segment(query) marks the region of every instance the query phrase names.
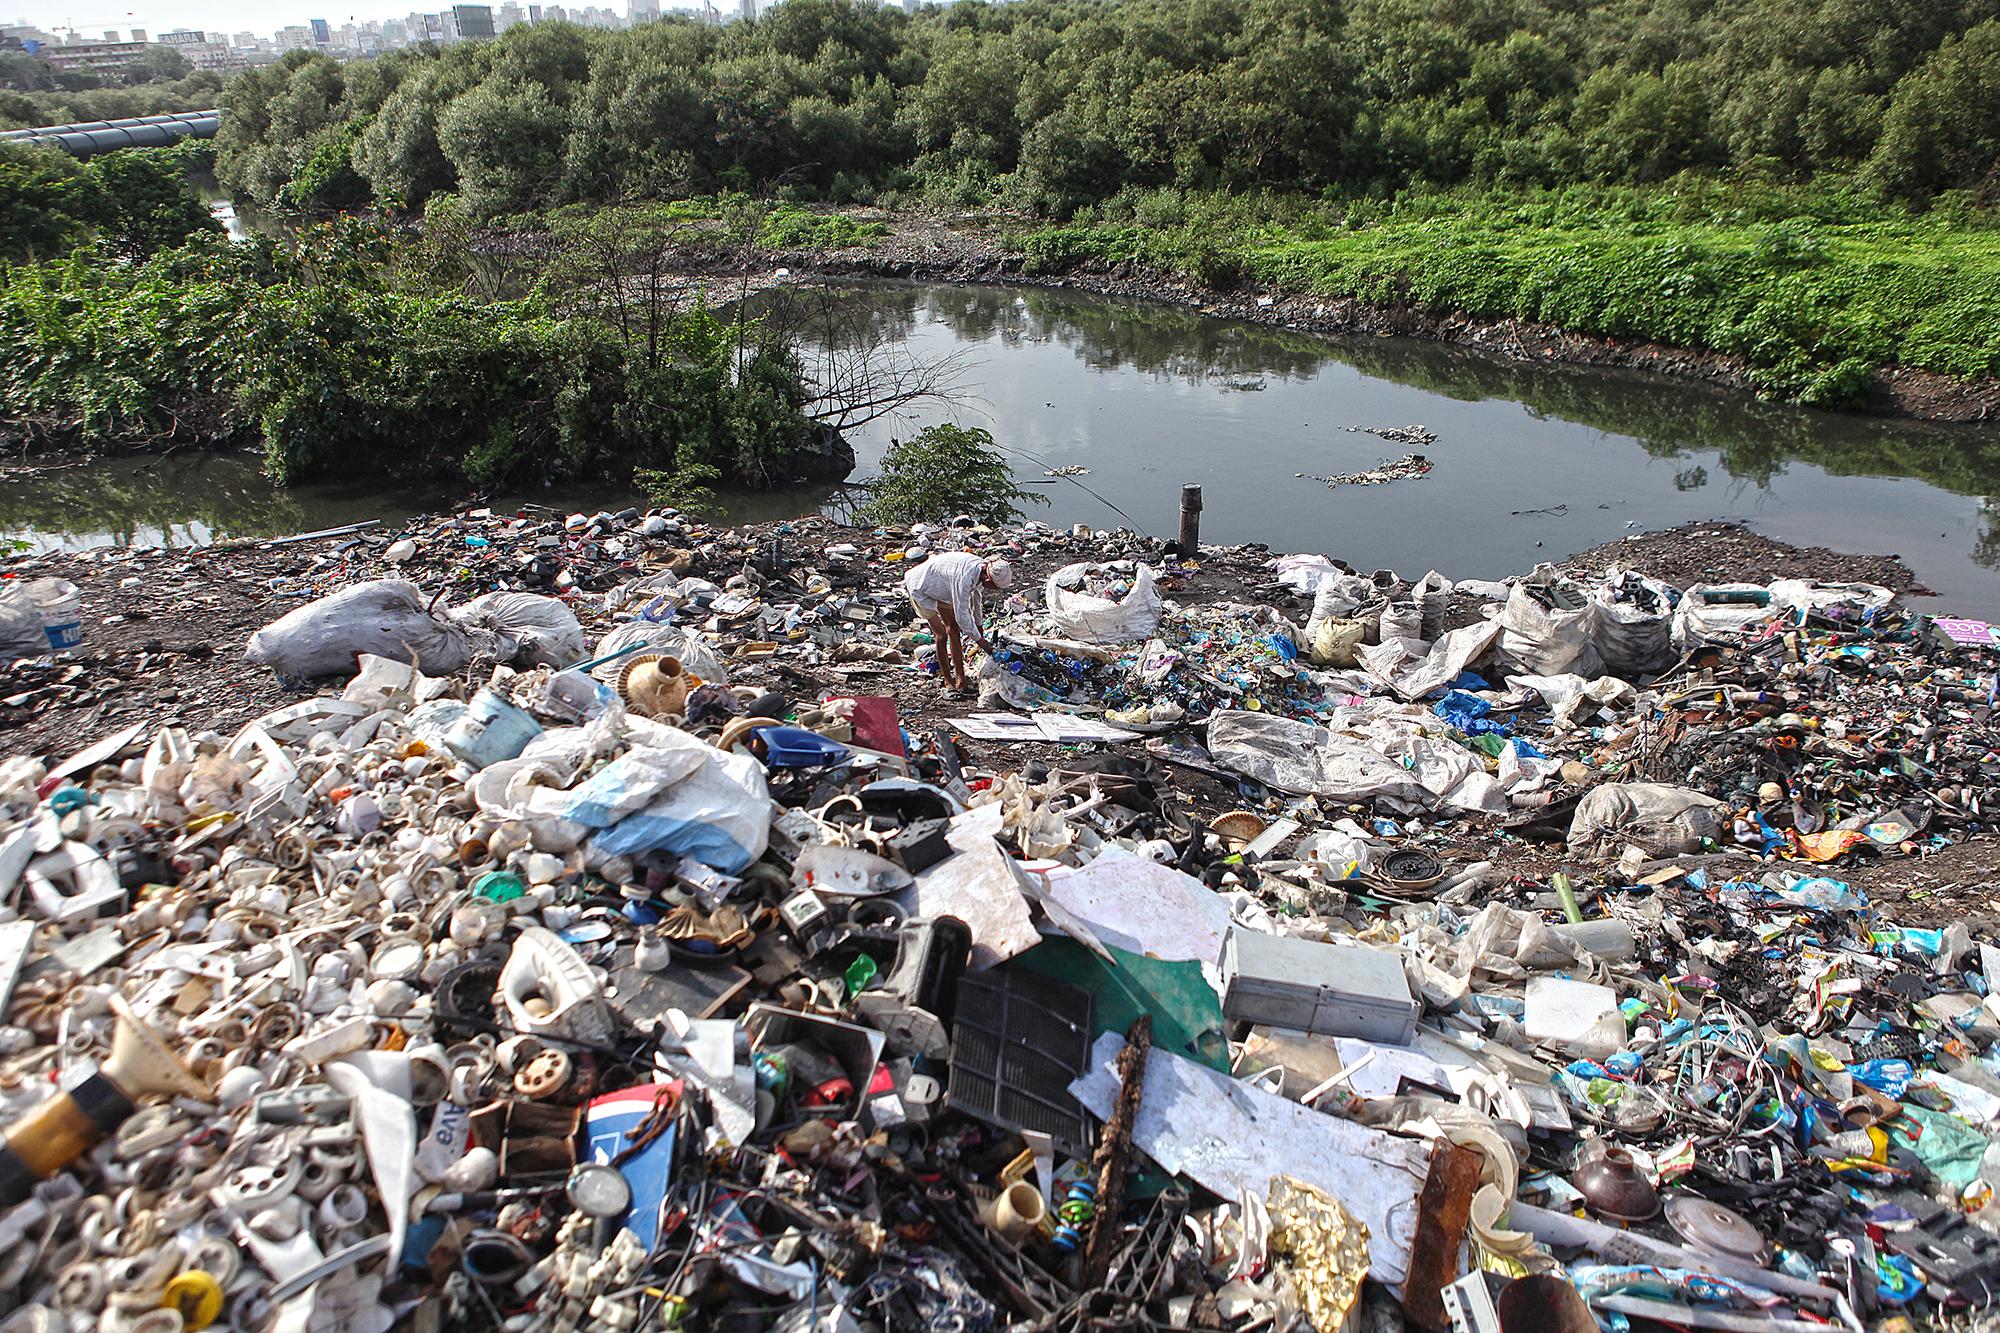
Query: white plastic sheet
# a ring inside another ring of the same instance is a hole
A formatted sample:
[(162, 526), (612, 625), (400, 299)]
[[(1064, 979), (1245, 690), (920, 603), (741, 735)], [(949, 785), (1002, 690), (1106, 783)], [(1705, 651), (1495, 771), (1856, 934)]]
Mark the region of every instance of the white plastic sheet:
[(1419, 699), (1451, 684), (1460, 674), (1485, 657), (1500, 638), (1503, 626), (1495, 620), (1449, 631), (1427, 648), (1399, 638), (1374, 645), (1362, 645), (1354, 651), (1364, 670), (1405, 699)]
[(1283, 791), (1316, 794), (1342, 803), (1372, 801), (1403, 811), (1445, 810), (1498, 812), (1508, 807), (1503, 790), (1478, 756), (1439, 734), (1442, 724), (1425, 709), (1379, 702), (1359, 707), (1336, 709), (1327, 728), (1265, 714), (1231, 710), (1215, 714), (1209, 723), (1208, 748), (1216, 763)]
[[(1324, 1114), (1155, 1047), (1149, 1055), (1133, 1136), (1138, 1147), (1169, 1173), (1188, 1177), (1226, 1199), (1264, 1198), (1274, 1177), (1287, 1174), (1329, 1192), (1367, 1225), (1371, 1276), (1392, 1287), (1406, 1280), (1418, 1213), (1416, 1200), (1428, 1173), (1430, 1145)], [(1121, 1086), (1114, 1065), (1124, 1039), (1110, 1032), (1092, 1046), (1090, 1071), (1069, 1085), (1071, 1094), (1097, 1117), (1108, 1118)]]
[(1133, 953), (1170, 961), (1217, 962), (1230, 922), (1229, 904), (1223, 897), (1179, 869), (1110, 849), (1080, 869), (1048, 875), (1049, 894), (1089, 927), (1099, 941)]

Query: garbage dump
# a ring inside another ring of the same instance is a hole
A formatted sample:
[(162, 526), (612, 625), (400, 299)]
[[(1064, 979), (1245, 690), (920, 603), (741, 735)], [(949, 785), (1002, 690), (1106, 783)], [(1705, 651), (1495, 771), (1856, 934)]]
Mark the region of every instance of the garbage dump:
[[(1133, 533), (953, 525), (854, 531), (821, 520), (725, 529), (670, 511), (556, 517), (477, 511), (291, 546), (70, 559), (81, 623), (6, 667), (10, 709), (86, 709), (61, 745), (9, 746), (0, 779), (0, 1330), (733, 1329), (826, 1330), (1876, 1328), (1988, 1321), (2000, 1286), (2000, 947), (1986, 900), (1925, 894), (1923, 874), (1952, 858), (1990, 878), (2000, 664), (1990, 626), (1913, 612), (1884, 588), (1847, 582), (1679, 586), (1636, 570), (1537, 570), (1501, 584), (1356, 572), (1328, 556), (1211, 547), (1186, 560)], [(260, 711), (225, 728), (201, 724), (232, 692), (164, 690), (122, 713), (70, 674), (175, 569), (201, 587), (219, 559), (252, 573), (273, 615), (206, 665)], [(1011, 559), (1028, 574), (994, 606), (978, 702), (943, 697), (924, 626), (900, 591), (907, 560), (954, 548)]]

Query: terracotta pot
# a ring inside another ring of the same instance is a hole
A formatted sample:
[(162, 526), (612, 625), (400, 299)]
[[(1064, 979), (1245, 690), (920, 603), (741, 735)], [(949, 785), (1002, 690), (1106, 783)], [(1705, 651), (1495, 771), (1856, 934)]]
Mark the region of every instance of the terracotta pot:
[(1658, 1215), (1662, 1207), (1657, 1191), (1639, 1170), (1632, 1156), (1622, 1148), (1608, 1146), (1601, 1155), (1583, 1165), (1572, 1175), (1570, 1183), (1581, 1193), (1590, 1212), (1611, 1221), (1634, 1223), (1646, 1221)]

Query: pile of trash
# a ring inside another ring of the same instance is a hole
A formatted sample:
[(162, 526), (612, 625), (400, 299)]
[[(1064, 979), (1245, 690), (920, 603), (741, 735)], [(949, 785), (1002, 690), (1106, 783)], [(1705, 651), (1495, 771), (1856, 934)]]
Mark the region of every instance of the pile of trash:
[[(1847, 1328), (1985, 1312), (2000, 1293), (2000, 947), (1971, 919), (1885, 919), (1864, 886), (1871, 864), (1965, 846), (2000, 789), (1999, 662), (1986, 627), (1912, 613), (1881, 588), (1801, 582), (1676, 588), (1627, 570), (1582, 583), (1545, 568), (1501, 584), (1360, 574), (1324, 556), (1276, 557), (1232, 600), (1176, 601), (1193, 568), (1131, 536), (958, 524), (909, 532), (715, 531), (669, 512), (534, 520), (464, 515), (345, 546), (298, 583), (299, 605), (249, 638), (247, 667), (311, 685), (232, 734), (133, 724), (58, 761), (0, 760), (0, 1331), (72, 1329), (698, 1328), (812, 1330), (1352, 1329)], [(951, 546), (1008, 555), (1047, 572), (996, 609), (978, 710), (928, 726), (912, 710), (930, 645), (897, 588), (908, 558)]]
[[(1393, 459), (1383, 460), (1374, 468), (1325, 476), (1311, 476), (1331, 489), (1348, 485), (1375, 485), (1428, 475), (1435, 465), (1433, 460), (1421, 453), (1412, 453)], [(1303, 478), (1309, 474), (1296, 474)]]

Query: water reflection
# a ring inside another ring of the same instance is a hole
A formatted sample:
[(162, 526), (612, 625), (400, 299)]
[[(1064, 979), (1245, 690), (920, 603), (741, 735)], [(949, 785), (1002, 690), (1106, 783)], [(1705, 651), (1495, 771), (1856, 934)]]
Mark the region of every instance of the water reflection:
[[(1059, 522), (1121, 522), (1098, 494), (1153, 532), (1171, 533), (1182, 481), (1208, 486), (1205, 532), (1217, 539), (1328, 551), (1368, 567), (1439, 568), (1454, 576), (1495, 577), (1641, 529), (1730, 515), (1791, 542), (1903, 554), (1923, 578), (1967, 611), (2000, 613), (2000, 507), (2000, 432), (1816, 413), (1653, 377), (1492, 359), (1472, 349), (1392, 339), (1330, 339), (1203, 316), (1190, 310), (1052, 291), (882, 283), (824, 291), (796, 289), (752, 301), (833, 354), (891, 347), (916, 358), (959, 355), (967, 367), (964, 399), (853, 432), (864, 477), (893, 440), (932, 420), (978, 421), (1015, 455), (1017, 476), (1052, 499), (1037, 515)], [(306, 487), (280, 493), (261, 477), (252, 454), (103, 461), (0, 488), (0, 529), (40, 544), (277, 535), (464, 504), (466, 491)], [(1433, 474), (1417, 481), (1330, 491), (1305, 477), (1364, 468), (1404, 447), (1349, 428), (1421, 423), (1440, 433)], [(496, 508), (534, 502), (569, 511), (638, 503), (630, 489), (602, 486), (498, 498)], [(744, 520), (808, 513), (832, 490), (727, 496), (729, 514)], [(1043, 470), (1073, 464), (1091, 469), (1085, 485), (1044, 479)]]

